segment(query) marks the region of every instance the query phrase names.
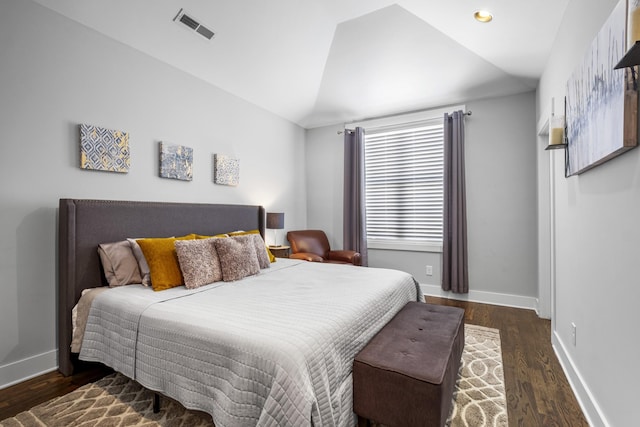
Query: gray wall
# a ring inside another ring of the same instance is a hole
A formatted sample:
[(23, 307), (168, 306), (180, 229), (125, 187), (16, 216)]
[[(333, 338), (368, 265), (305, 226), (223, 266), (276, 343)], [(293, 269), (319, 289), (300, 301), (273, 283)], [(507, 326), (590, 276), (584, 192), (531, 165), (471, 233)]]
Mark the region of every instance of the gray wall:
[[(466, 142), (469, 260), (471, 299), (534, 308), (537, 292), (537, 251), (535, 141), (535, 93), (529, 93), (465, 103), (474, 114), (466, 119)], [(308, 227), (325, 229), (332, 244), (342, 248), (343, 140), (337, 133), (343, 126), (338, 125), (307, 130), (307, 159)], [(440, 295), (441, 257), (439, 253), (369, 250), (370, 266), (401, 269), (410, 273), (422, 284), (424, 292)], [(426, 264), (435, 267), (433, 276), (426, 276)]]
[[(286, 228), (306, 227), (306, 188), (304, 180), (304, 130), (274, 115), (29, 1), (1, 1), (0, 7), (0, 189), (0, 386), (56, 367), (56, 239), (58, 198), (64, 197), (83, 198), (261, 204), (269, 210), (286, 212)], [(79, 170), (79, 122), (130, 131), (131, 170), (128, 174)], [(194, 178), (192, 182), (158, 178), (158, 141), (189, 146), (194, 149)], [(240, 185), (236, 187), (219, 186), (212, 183), (212, 153), (232, 154), (240, 159)]]
[[(637, 309), (640, 298), (640, 265), (638, 258), (640, 235), (640, 150), (635, 149), (581, 175), (565, 179), (563, 172), (564, 162), (563, 153), (546, 153), (540, 158), (539, 174), (551, 174), (552, 189), (544, 194), (550, 201), (551, 219), (555, 221), (555, 234), (547, 249), (554, 250), (555, 312), (552, 335), (552, 342), (593, 425), (629, 426), (638, 424), (636, 389), (640, 374), (636, 368), (640, 348)], [(537, 91), (538, 124), (544, 123), (550, 113), (551, 98), (563, 99), (566, 82), (616, 4), (617, 0), (571, 0)], [(577, 325), (576, 344), (572, 340), (571, 322)], [(550, 168), (548, 156), (553, 156)]]

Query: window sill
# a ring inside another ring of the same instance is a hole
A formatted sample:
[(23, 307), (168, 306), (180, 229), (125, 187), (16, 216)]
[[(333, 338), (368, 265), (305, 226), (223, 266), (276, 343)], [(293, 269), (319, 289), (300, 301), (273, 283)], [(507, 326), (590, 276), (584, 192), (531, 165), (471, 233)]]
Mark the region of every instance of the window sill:
[(366, 243), (369, 249), (378, 249), (387, 250), (406, 251), (423, 252), (442, 253), (442, 244), (435, 242), (419, 242), (397, 241), (374, 241), (370, 240)]

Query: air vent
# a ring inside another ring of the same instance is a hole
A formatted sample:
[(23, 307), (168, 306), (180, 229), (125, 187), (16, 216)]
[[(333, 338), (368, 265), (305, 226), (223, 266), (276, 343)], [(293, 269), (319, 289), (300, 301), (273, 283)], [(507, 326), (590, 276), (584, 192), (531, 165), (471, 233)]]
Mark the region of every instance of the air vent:
[(191, 30), (193, 30), (202, 36), (209, 40), (210, 40), (214, 37), (215, 33), (208, 28), (203, 25), (197, 20), (192, 17), (185, 12), (184, 9), (181, 9), (175, 17), (173, 21), (183, 24)]
[(182, 14), (179, 21), (186, 25), (193, 30), (196, 30), (200, 25), (199, 23), (187, 15), (186, 14)]

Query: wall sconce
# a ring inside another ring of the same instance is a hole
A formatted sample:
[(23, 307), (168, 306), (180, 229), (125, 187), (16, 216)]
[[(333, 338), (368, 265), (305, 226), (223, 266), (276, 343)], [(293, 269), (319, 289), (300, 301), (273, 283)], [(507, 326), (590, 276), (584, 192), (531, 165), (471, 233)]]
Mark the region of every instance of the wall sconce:
[(617, 69), (629, 67), (633, 67), (640, 64), (640, 41), (636, 41), (635, 43), (628, 51), (613, 69)]
[[(549, 123), (549, 141), (548, 145), (545, 150), (559, 149), (563, 149), (567, 147), (567, 144), (565, 136), (565, 115), (555, 115), (555, 100), (556, 99), (552, 98), (552, 108), (551, 117)], [(566, 108), (566, 98), (565, 100), (565, 110)]]
[(634, 91), (638, 90), (636, 66), (640, 65), (640, 7), (637, 1), (626, 0), (627, 12), (627, 26), (626, 30), (627, 42), (627, 46), (631, 46), (626, 53), (613, 69), (629, 68)]
[(636, 41), (634, 45), (627, 52), (614, 68), (614, 70), (624, 68), (629, 68), (632, 76), (633, 88), (634, 92), (638, 90), (636, 70), (635, 66), (640, 65), (640, 41)]
[(277, 230), (284, 229), (284, 213), (267, 213), (267, 217), (266, 226), (267, 229), (274, 229), (274, 246), (279, 246), (277, 243)]
[(626, 53), (613, 69), (625, 68), (630, 67), (635, 81), (636, 76), (634, 67), (640, 64), (640, 7), (637, 1), (633, 2), (626, 0), (626, 46), (631, 46)]

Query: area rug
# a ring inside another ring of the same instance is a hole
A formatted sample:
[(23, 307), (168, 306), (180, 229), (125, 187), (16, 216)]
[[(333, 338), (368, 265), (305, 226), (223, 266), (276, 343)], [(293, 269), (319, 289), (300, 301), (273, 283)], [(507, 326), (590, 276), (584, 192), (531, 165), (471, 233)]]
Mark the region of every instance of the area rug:
[(465, 345), (463, 351), (461, 365), (454, 395), (454, 402), (452, 412), (446, 424), (451, 427), (508, 427), (508, 419), (501, 350), (501, 344), (499, 330), (473, 325), (465, 325)]
[[(152, 409), (153, 393), (116, 372), (96, 382), (86, 385), (68, 394), (52, 400), (0, 422), (0, 427), (96, 427), (134, 426), (139, 427), (189, 427), (212, 426), (211, 417), (204, 413), (185, 409), (181, 404), (162, 397), (160, 413), (154, 414)], [(491, 427), (508, 425), (499, 331), (473, 325), (465, 325), (465, 343), (456, 391), (454, 395), (454, 406), (447, 425), (451, 427)]]

